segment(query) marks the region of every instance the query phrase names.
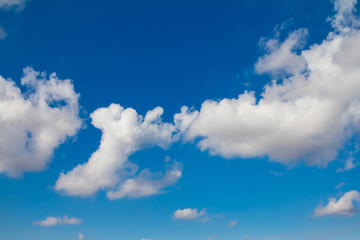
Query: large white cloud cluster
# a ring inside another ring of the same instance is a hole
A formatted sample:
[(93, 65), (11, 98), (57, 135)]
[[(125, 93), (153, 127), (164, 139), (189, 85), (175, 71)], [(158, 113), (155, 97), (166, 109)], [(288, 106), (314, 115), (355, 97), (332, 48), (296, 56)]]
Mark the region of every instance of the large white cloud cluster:
[(181, 176), (181, 168), (176, 164), (170, 167), (162, 177), (157, 177), (147, 169), (138, 173), (138, 166), (128, 162), (129, 156), (139, 150), (153, 146), (168, 147), (171, 143), (180, 139), (187, 141), (200, 138), (198, 145), (201, 150), (208, 150), (212, 154), (217, 154), (227, 158), (236, 157), (246, 157), (269, 156), (270, 160), (292, 165), (303, 162), (309, 165), (325, 166), (335, 159), (344, 143), (360, 131), (360, 41), (359, 20), (353, 13), (356, 0), (335, 1), (336, 14), (330, 20), (334, 29), (321, 44), (314, 44), (306, 50), (299, 51), (305, 44), (308, 31), (304, 29), (295, 30), (281, 43), (278, 32), (275, 37), (262, 42), (267, 52), (265, 56), (259, 58), (254, 68), (260, 73), (270, 73), (275, 79), (266, 85), (259, 101), (253, 92), (245, 92), (235, 99), (224, 99), (220, 101), (206, 100), (199, 111), (190, 110), (184, 106), (180, 113), (174, 115), (174, 123), (165, 123), (161, 121), (162, 108), (158, 107), (150, 111), (143, 117), (130, 108), (125, 109), (119, 105), (113, 104), (106, 108), (100, 108), (91, 114), (93, 125), (102, 131), (101, 143), (98, 149), (86, 163), (79, 165), (69, 172), (61, 174), (55, 185), (56, 189), (66, 194), (84, 196), (91, 195), (102, 189), (107, 190), (107, 196), (111, 199), (126, 197), (138, 197), (160, 193), (166, 186), (174, 185)]
[(125, 109), (121, 106), (117, 104), (112, 104), (108, 107), (98, 109), (91, 114), (92, 122), (94, 126), (102, 131), (102, 136), (100, 145), (97, 151), (93, 153), (88, 162), (79, 165), (72, 170), (66, 173), (62, 173), (56, 183), (55, 188), (65, 194), (72, 195), (85, 196), (92, 195), (100, 189), (108, 189), (107, 195), (111, 199), (127, 197), (140, 197), (159, 193), (163, 191), (167, 186), (174, 185), (181, 176), (181, 166), (175, 162), (167, 166), (168, 168), (163, 176), (159, 176), (146, 169), (137, 174), (138, 166), (128, 161), (128, 157), (137, 151), (154, 146), (158, 146), (165, 149), (173, 142), (178, 140), (182, 129), (186, 129), (188, 123), (188, 119), (193, 117), (187, 113), (188, 109), (183, 108), (183, 112), (175, 116), (175, 124), (165, 123), (160, 119), (163, 113), (163, 109), (159, 107), (147, 112), (144, 118), (133, 109), (129, 108)]
[(11, 176), (18, 176), (27, 171), (38, 171), (43, 170), (51, 159), (55, 148), (65, 141), (67, 137), (74, 136), (82, 125), (82, 121), (79, 117), (79, 107), (78, 100), (79, 96), (74, 90), (74, 86), (70, 80), (60, 80), (54, 72), (47, 80), (45, 74), (34, 71), (31, 67), (25, 68), (21, 83), (28, 91), (23, 94), (13, 81), (5, 79), (0, 76), (0, 173), (4, 172)]
[(234, 157), (246, 157), (269, 156), (270, 160), (292, 165), (302, 161), (310, 165), (325, 166), (336, 158), (338, 152), (346, 141), (350, 139), (360, 131), (360, 42), (359, 19), (353, 13), (356, 0), (346, 1), (335, 1), (336, 15), (330, 19), (334, 29), (321, 44), (315, 44), (300, 52), (294, 51), (305, 45), (307, 29), (300, 29), (289, 34), (288, 38), (281, 43), (277, 37), (264, 43), (267, 53), (256, 62), (255, 69), (260, 73), (269, 72), (275, 79), (270, 84), (266, 85), (260, 99), (256, 100), (254, 92), (245, 92), (235, 99), (223, 99), (219, 101), (208, 100), (203, 103), (197, 117), (191, 125), (187, 134), (188, 138), (202, 137), (198, 145), (201, 150), (208, 150), (212, 154), (217, 154), (227, 158)]

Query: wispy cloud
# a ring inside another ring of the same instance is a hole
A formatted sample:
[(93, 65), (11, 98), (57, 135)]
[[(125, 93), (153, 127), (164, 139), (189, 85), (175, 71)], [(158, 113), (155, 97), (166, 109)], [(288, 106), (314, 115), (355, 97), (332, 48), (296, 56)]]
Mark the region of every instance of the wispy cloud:
[(337, 168), (337, 170), (335, 171), (340, 172), (347, 171), (353, 169), (359, 165), (360, 164), (358, 160), (357, 162), (356, 159), (351, 157), (351, 158), (348, 159), (345, 163), (343, 168)]
[(270, 169), (270, 173), (274, 175), (275, 176), (282, 176), (285, 174), (280, 172), (279, 172), (271, 170)]
[(174, 212), (173, 218), (175, 219), (186, 220), (198, 220), (202, 222), (205, 222), (209, 220), (207, 213), (205, 208), (199, 211), (197, 208), (191, 209), (192, 208), (188, 208), (184, 209), (180, 209)]
[(346, 183), (345, 182), (341, 182), (338, 184), (333, 188), (338, 189), (339, 189), (343, 187), (343, 185), (344, 187)]
[[(44, 220), (34, 222), (34, 224), (47, 227), (49, 226), (53, 226), (61, 224), (73, 225), (77, 224), (81, 224), (83, 221), (82, 219), (74, 218), (69, 218), (69, 217), (65, 215), (64, 217), (48, 217)], [(82, 233), (79, 233), (79, 240), (80, 238), (84, 239), (84, 237)]]
[(25, 3), (30, 0), (0, 0), (0, 9), (5, 10), (10, 10), (12, 9), (21, 10), (25, 7)]
[(231, 227), (232, 227), (236, 225), (237, 225), (238, 221), (236, 220), (232, 220), (234, 221), (231, 221), (227, 224)]

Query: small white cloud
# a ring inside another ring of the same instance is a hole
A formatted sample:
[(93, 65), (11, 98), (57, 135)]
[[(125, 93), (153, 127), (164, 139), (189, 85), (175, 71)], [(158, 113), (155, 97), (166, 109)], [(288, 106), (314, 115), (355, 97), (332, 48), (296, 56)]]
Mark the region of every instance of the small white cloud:
[(320, 205), (315, 209), (315, 213), (314, 216), (316, 217), (320, 217), (328, 215), (344, 215), (351, 216), (355, 214), (359, 209), (354, 207), (353, 201), (354, 202), (360, 202), (360, 195), (358, 191), (349, 191), (344, 194), (338, 201), (334, 198), (329, 198), (329, 202), (326, 206)]
[(78, 236), (78, 240), (84, 240), (85, 238), (83, 233), (79, 233)]
[(351, 158), (348, 159), (345, 163), (343, 168), (337, 168), (336, 172), (341, 172), (350, 170), (356, 167), (360, 164), (358, 160), (357, 162), (356, 159), (351, 157)]
[(333, 188), (338, 189), (339, 189), (343, 187), (344, 185), (345, 187), (345, 182), (341, 182), (338, 184)]
[(174, 212), (173, 218), (175, 219), (186, 220), (198, 220), (202, 222), (206, 222), (208, 219), (207, 215), (206, 210), (205, 208), (200, 211), (199, 212), (197, 208), (194, 209), (188, 208), (184, 209), (180, 209)]
[[(53, 226), (61, 224), (73, 225), (77, 224), (81, 224), (83, 221), (82, 219), (74, 218), (68, 218), (68, 216), (64, 216), (63, 218), (59, 217), (48, 217), (44, 220), (34, 222), (34, 224), (36, 224), (42, 226)], [(80, 232), (79, 237), (80, 239), (80, 234), (82, 235)]]
[(154, 240), (152, 239), (142, 238), (141, 240)]
[(228, 225), (231, 227), (235, 226), (238, 222), (236, 221), (238, 220), (232, 220), (234, 221), (230, 221)]

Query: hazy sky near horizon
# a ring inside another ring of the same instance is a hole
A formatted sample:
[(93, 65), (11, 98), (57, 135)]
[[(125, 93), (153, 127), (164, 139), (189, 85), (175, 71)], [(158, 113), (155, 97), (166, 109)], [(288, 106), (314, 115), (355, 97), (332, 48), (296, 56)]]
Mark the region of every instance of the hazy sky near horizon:
[(356, 0), (315, 1), (285, 0), (225, 1), (133, 0), (79, 1), (41, 0), (0, 0), (0, 239), (53, 240), (184, 240), (358, 240), (360, 236), (359, 136), (360, 132), (360, 26), (359, 5)]

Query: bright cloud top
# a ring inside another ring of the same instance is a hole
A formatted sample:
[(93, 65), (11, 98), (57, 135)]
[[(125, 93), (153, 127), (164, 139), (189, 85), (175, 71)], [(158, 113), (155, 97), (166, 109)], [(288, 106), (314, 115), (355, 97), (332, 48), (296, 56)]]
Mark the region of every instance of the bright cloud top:
[(0, 173), (6, 173), (11, 176), (18, 176), (27, 171), (39, 171), (44, 169), (51, 158), (55, 148), (65, 141), (67, 137), (74, 136), (83, 123), (78, 115), (79, 109), (78, 100), (79, 96), (74, 90), (74, 86), (70, 80), (60, 80), (55, 73), (51, 74), (48, 80), (44, 73), (40, 73), (35, 71), (30, 67), (25, 68), (21, 83), (28, 91), (23, 94), (13, 81), (0, 77)]
[(351, 216), (355, 214), (359, 209), (354, 207), (353, 201), (354, 202), (360, 202), (360, 193), (357, 191), (349, 191), (344, 194), (338, 201), (334, 198), (329, 198), (329, 203), (325, 206), (320, 205), (315, 209), (315, 213), (314, 216), (319, 217), (325, 216), (328, 215), (344, 215)]
[[(61, 224), (64, 225), (62, 224), (73, 225), (80, 224), (84, 221), (82, 219), (74, 218), (68, 218), (68, 216), (64, 216), (63, 218), (61, 217), (48, 217), (44, 220), (38, 221), (33, 223), (42, 226), (48, 227), (49, 226), (53, 226)], [(80, 232), (79, 236), (79, 239), (84, 239), (82, 234)], [(81, 236), (83, 237), (80, 238), (80, 235)]]
[(196, 207), (195, 209), (188, 208), (184, 209), (180, 209), (174, 212), (173, 218), (175, 219), (186, 220), (194, 220), (207, 221), (208, 218), (206, 217), (207, 213), (206, 214), (206, 209), (203, 209), (199, 211)]
[[(297, 54), (295, 50), (305, 45), (307, 29), (300, 29), (290, 33), (285, 41), (280, 42), (277, 36), (273, 39), (268, 39), (264, 44), (268, 54), (260, 58), (255, 66), (256, 70), (261, 73), (269, 72), (275, 77), (271, 84), (266, 85), (259, 101), (255, 98), (255, 94), (247, 91), (235, 99), (223, 99), (219, 101), (208, 100), (203, 103), (197, 116), (191, 125), (187, 133), (188, 139), (202, 137), (198, 144), (199, 148), (227, 158), (236, 157), (246, 157), (269, 156), (271, 160), (291, 165), (302, 161), (310, 165), (325, 166), (336, 158), (338, 150), (342, 148), (344, 142), (359, 132), (360, 128), (360, 41), (359, 20), (353, 13), (355, 1), (335, 1), (336, 14), (332, 19), (333, 30), (321, 44), (315, 44)], [(287, 78), (275, 78), (286, 75)]]
[[(112, 104), (107, 108), (100, 108), (91, 114), (92, 122), (94, 126), (102, 131), (102, 136), (100, 145), (97, 151), (93, 153), (88, 162), (79, 165), (66, 174), (62, 173), (56, 183), (55, 189), (69, 195), (87, 196), (95, 193), (100, 189), (110, 189), (107, 194), (109, 199), (113, 199), (126, 197), (141, 197), (161, 193), (165, 187), (175, 184), (181, 176), (181, 166), (176, 163), (168, 165), (164, 175), (160, 177), (146, 169), (142, 171), (135, 177), (138, 166), (128, 161), (128, 157), (135, 152), (148, 147), (157, 146), (165, 149), (173, 142), (179, 139), (179, 129), (185, 129), (187, 124), (188, 114), (184, 113), (189, 110), (184, 108), (183, 113), (175, 116), (175, 124), (166, 123), (162, 122), (161, 117), (163, 113), (163, 109), (159, 107), (147, 112), (144, 118), (133, 109), (129, 108), (125, 109), (121, 106), (117, 104)], [(183, 120), (182, 115), (186, 116)]]

